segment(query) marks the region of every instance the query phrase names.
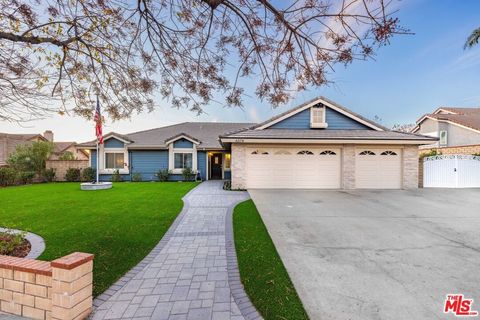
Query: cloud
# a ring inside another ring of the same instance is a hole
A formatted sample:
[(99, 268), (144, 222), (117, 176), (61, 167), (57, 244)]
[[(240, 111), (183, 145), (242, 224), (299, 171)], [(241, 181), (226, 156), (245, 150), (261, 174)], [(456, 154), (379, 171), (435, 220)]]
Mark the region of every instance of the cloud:
[(255, 122), (261, 122), (260, 116), (259, 116), (257, 108), (254, 106), (248, 108), (248, 116), (250, 121)]
[(448, 69), (452, 70), (453, 71), (457, 71), (469, 68), (476, 66), (480, 64), (480, 50), (478, 49), (472, 49), (474, 50), (469, 50), (462, 52), (462, 54), (457, 57), (453, 62), (448, 65)]

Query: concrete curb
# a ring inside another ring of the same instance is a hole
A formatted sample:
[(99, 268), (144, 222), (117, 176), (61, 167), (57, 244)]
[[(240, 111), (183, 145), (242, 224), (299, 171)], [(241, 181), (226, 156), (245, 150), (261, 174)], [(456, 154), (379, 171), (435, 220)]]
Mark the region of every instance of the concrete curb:
[[(28, 232), (27, 233), (25, 237), (31, 244), (31, 249), (27, 256), (24, 258), (34, 259), (38, 258), (44, 251), (46, 247), (44, 239), (40, 236), (34, 233)], [(0, 231), (12, 231), (16, 233), (24, 232), (24, 231), (16, 229), (12, 229), (0, 227)]]

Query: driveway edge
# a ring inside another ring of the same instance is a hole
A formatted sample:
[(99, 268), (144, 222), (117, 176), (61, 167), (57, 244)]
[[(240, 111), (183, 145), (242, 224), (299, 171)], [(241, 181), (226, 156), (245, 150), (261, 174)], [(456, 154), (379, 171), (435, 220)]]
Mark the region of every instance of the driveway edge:
[(229, 207), (226, 214), (225, 227), (225, 236), (226, 240), (225, 244), (226, 248), (227, 265), (228, 281), (231, 289), (231, 293), (243, 317), (248, 320), (263, 319), (255, 307), (250, 300), (244, 289), (240, 275), (234, 241), (233, 228), (233, 216), (234, 208), (240, 203), (250, 199), (250, 195), (247, 199), (237, 202)]

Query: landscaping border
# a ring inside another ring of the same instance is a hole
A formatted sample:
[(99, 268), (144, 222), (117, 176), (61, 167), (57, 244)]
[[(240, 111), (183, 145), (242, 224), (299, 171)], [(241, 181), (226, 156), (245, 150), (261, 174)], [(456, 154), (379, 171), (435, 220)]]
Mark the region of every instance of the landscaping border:
[(253, 304), (244, 289), (241, 279), (238, 264), (234, 240), (233, 227), (233, 218), (234, 208), (239, 204), (247, 200), (251, 199), (249, 195), (248, 198), (240, 201), (230, 206), (227, 211), (225, 224), (226, 226), (225, 232), (226, 242), (227, 270), (228, 274), (228, 279), (232, 295), (241, 313), (246, 320), (250, 320), (263, 319), (263, 318)]
[[(25, 234), (25, 239), (26, 239), (30, 242), (31, 248), (30, 252), (23, 258), (35, 259), (41, 255), (45, 250), (46, 246), (45, 247), (45, 242), (43, 238), (35, 233), (27, 232), (26, 236)], [(16, 233), (24, 232), (24, 231), (16, 229), (12, 229), (0, 227), (0, 232), (11, 231), (15, 232)]]

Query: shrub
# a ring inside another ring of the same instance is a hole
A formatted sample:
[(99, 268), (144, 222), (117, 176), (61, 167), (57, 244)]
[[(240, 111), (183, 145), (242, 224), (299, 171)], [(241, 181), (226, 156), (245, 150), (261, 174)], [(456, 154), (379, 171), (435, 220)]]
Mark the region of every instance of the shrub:
[(436, 149), (433, 149), (427, 152), (423, 152), (425, 153), (420, 154), (420, 159), (424, 159), (426, 157), (441, 155), (442, 155), (442, 153)]
[(67, 161), (76, 160), (76, 159), (75, 155), (71, 152), (69, 151), (65, 151), (59, 158), (59, 160), (65, 160)]
[(76, 182), (80, 181), (80, 176), (81, 172), (80, 169), (76, 168), (69, 168), (66, 173), (65, 176), (65, 180), (69, 182)]
[(96, 177), (96, 171), (95, 169), (91, 167), (87, 167), (82, 170), (81, 177), (82, 181), (86, 182), (90, 182), (95, 181)]
[(31, 144), (20, 145), (16, 147), (15, 152), (10, 155), (7, 161), (8, 164), (18, 172), (24, 171), (27, 172), (35, 172), (40, 176), (45, 168), (46, 161), (49, 157), (53, 149), (53, 144), (49, 142), (38, 141)]
[(119, 170), (115, 170), (113, 174), (111, 176), (111, 181), (114, 182), (119, 182), (123, 181), (123, 179), (119, 172)]
[(182, 174), (184, 181), (191, 181), (195, 178), (196, 174), (192, 169), (187, 167), (182, 170)]
[(16, 177), (16, 181), (21, 184), (31, 184), (36, 174), (35, 172), (31, 171), (21, 171), (17, 173)]
[(7, 167), (0, 167), (0, 186), (9, 186), (14, 184), (16, 179), (16, 172), (13, 168)]
[(168, 181), (170, 173), (172, 173), (167, 169), (160, 169), (155, 175), (160, 182), (163, 182)]
[(24, 243), (25, 239), (26, 232), (16, 232), (10, 231), (6, 230), (8, 231), (1, 231), (0, 234), (0, 254), (3, 255), (11, 255), (17, 247), (21, 246)]
[(224, 182), (223, 187), (224, 190), (229, 190), (230, 192), (231, 188), (231, 182), (232, 181), (228, 180)]
[(471, 154), (474, 156), (480, 156), (480, 152), (478, 153)]
[(51, 168), (48, 169), (44, 170), (43, 174), (42, 174), (44, 181), (49, 182), (55, 181), (56, 173), (55, 169)]
[(134, 173), (132, 175), (132, 181), (135, 182), (141, 182), (142, 180), (142, 174), (138, 172)]

